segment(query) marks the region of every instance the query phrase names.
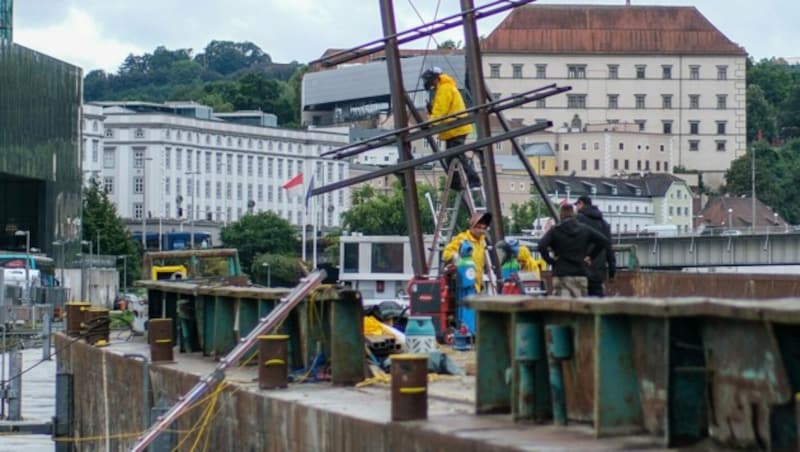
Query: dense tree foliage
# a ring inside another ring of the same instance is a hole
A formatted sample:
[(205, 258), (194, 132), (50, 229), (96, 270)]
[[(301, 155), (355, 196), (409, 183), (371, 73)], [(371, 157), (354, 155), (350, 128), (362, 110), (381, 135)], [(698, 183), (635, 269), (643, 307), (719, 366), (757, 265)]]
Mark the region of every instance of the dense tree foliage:
[(264, 253), (256, 256), (249, 271), (254, 281), (266, 286), (273, 287), (293, 287), (297, 285), (301, 277), (305, 276), (307, 270), (303, 265), (302, 261), (296, 256), (281, 254)]
[[(88, 188), (84, 189), (82, 228), (83, 240), (92, 242), (94, 251), (97, 252), (99, 239), (99, 252), (104, 255), (128, 256), (125, 260), (120, 260), (116, 263), (121, 279), (126, 273), (121, 266), (127, 264), (127, 285), (131, 286), (133, 281), (140, 279), (141, 267), (141, 260), (140, 249), (132, 238), (130, 233), (117, 213), (115, 205), (111, 201), (105, 191), (100, 188), (95, 180)], [(120, 288), (125, 285), (120, 278)]]
[[(402, 189), (399, 181), (394, 181), (390, 195), (384, 194), (367, 185), (352, 190), (352, 208), (342, 214), (342, 224), (345, 229), (354, 232), (359, 232), (365, 235), (407, 235), (408, 231), (406, 222), (407, 210), (404, 202)], [(432, 233), (434, 228), (432, 212), (426, 208), (427, 204), (425, 193), (430, 191), (436, 199), (436, 192), (433, 187), (427, 184), (417, 184), (417, 189), (423, 233)]]
[(796, 201), (798, 189), (800, 185), (800, 139), (795, 139), (780, 147), (772, 147), (763, 141), (756, 143), (750, 147), (746, 155), (734, 161), (726, 174), (727, 192), (734, 196), (745, 195), (752, 193), (752, 180), (751, 173), (753, 152), (755, 151), (756, 195), (759, 200), (775, 209), (784, 219), (793, 224), (800, 222), (800, 206)]
[(756, 63), (750, 59), (747, 64), (747, 138), (749, 143), (757, 138), (757, 134), (760, 129), (764, 138), (770, 142), (779, 142), (800, 136), (800, 65), (789, 65), (782, 59), (764, 59)]
[(286, 220), (272, 212), (261, 212), (261, 213), (245, 215), (238, 221), (229, 224), (221, 229), (220, 236), (223, 246), (238, 249), (241, 265), (245, 271), (252, 269), (257, 255), (265, 253), (281, 255), (291, 255), (296, 258), (300, 245), (295, 228)]
[(528, 230), (533, 229), (534, 221), (538, 218), (543, 217), (547, 217), (549, 213), (542, 199), (538, 194), (532, 194), (530, 199), (526, 202), (522, 204), (511, 204), (511, 218), (504, 223), (505, 227), (506, 234), (519, 234), (525, 232), (522, 230)]
[(251, 42), (211, 41), (202, 52), (193, 57), (191, 48), (171, 50), (161, 45), (151, 53), (140, 55), (130, 54), (121, 64), (116, 74), (110, 74), (98, 69), (88, 72), (84, 81), (84, 101), (121, 100), (137, 100), (159, 102), (168, 101), (191, 100), (211, 106), (218, 112), (246, 109), (257, 109), (277, 115), (279, 124), (288, 127), (299, 126), (299, 82), (306, 68), (296, 62), (285, 64), (273, 63), (270, 56)]

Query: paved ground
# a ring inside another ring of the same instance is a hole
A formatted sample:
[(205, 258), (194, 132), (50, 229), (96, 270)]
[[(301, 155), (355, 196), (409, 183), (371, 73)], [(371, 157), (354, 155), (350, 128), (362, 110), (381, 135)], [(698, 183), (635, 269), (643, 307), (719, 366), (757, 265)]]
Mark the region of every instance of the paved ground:
[[(55, 412), (55, 373), (56, 365), (55, 360), (42, 361), (42, 348), (23, 350), (23, 371), (27, 370), (22, 376), (22, 412), (23, 420), (27, 422), (43, 423), (50, 422)], [(51, 452), (54, 448), (54, 444), (49, 435), (32, 435), (4, 434), (0, 433), (0, 452)], [(6, 355), (2, 354), (5, 365), (6, 380), (9, 376), (8, 362)], [(0, 420), (0, 424), (7, 422)]]

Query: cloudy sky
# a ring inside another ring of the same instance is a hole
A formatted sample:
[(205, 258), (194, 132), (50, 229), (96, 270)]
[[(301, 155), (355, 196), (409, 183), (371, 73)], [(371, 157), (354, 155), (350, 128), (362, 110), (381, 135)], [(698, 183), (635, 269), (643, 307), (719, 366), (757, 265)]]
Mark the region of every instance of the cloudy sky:
[[(18, 43), (80, 66), (86, 71), (97, 69), (115, 71), (127, 54), (150, 52), (161, 44), (171, 49), (192, 48), (197, 54), (212, 40), (252, 41), (279, 62), (299, 61), (304, 63), (319, 57), (325, 49), (353, 47), (381, 37), (379, 0), (54, 0), (17, 0), (15, 4), (14, 39)], [(773, 56), (799, 57), (800, 28), (795, 24), (800, 15), (800, 0), (652, 0), (644, 1), (632, 0), (632, 4), (649, 4), (695, 6), (726, 35), (758, 59)], [(395, 0), (397, 28), (401, 31), (457, 12), (459, 2), (455, 0)], [(543, 3), (622, 4), (625, 0), (539, 0)], [(479, 21), (479, 34), (488, 34), (501, 19), (503, 15)], [(436, 40), (461, 40), (461, 29), (457, 28), (448, 33), (437, 35)], [(413, 44), (416, 49), (436, 46), (421, 39)], [(486, 4), (490, 0), (474, 0), (477, 5)]]

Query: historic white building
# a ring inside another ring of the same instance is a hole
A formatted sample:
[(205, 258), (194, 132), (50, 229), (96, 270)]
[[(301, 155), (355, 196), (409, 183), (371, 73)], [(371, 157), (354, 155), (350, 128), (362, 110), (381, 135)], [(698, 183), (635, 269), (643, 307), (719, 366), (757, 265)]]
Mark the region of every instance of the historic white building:
[[(513, 9), (507, 17), (482, 43), (484, 74), (493, 95), (505, 97), (553, 83), (573, 87), (570, 92), (508, 111), (505, 116), (532, 124), (539, 120), (552, 120), (556, 128), (569, 128), (576, 124), (636, 123), (643, 133), (674, 135), (673, 158), (668, 160), (671, 169), (676, 166), (701, 171), (706, 174), (705, 183), (719, 184), (731, 161), (745, 152), (746, 138), (745, 73), (746, 51), (730, 40), (693, 7), (610, 5), (545, 5), (533, 4)], [(570, 158), (570, 169), (559, 168), (560, 174), (568, 174), (575, 169)]]
[[(215, 115), (210, 107), (190, 102), (161, 104), (141, 102), (102, 102), (85, 105), (83, 123), (84, 136), (83, 169), (86, 178), (97, 178), (117, 207), (119, 215), (125, 219), (203, 220), (224, 223), (237, 220), (248, 212), (272, 211), (296, 225), (313, 223), (306, 215), (304, 189), (288, 191), (282, 186), (301, 172), (306, 186), (313, 175), (315, 187), (349, 178), (348, 163), (321, 158), (319, 154), (347, 143), (349, 135), (331, 132), (296, 130), (256, 125), (272, 123), (271, 115), (252, 111), (245, 115)], [(350, 208), (349, 189), (344, 189), (318, 197), (319, 223), (322, 227), (339, 226), (341, 213)]]

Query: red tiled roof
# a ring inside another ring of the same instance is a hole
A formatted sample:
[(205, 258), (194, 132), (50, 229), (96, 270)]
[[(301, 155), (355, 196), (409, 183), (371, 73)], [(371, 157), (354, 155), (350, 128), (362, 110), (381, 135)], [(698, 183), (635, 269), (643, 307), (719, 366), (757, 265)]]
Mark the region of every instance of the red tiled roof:
[(712, 24), (694, 7), (602, 5), (543, 5), (534, 4), (515, 8), (482, 43), (482, 49), (488, 53), (522, 52), (531, 53), (628, 54), (683, 54), (746, 55), (745, 50), (730, 40)]

